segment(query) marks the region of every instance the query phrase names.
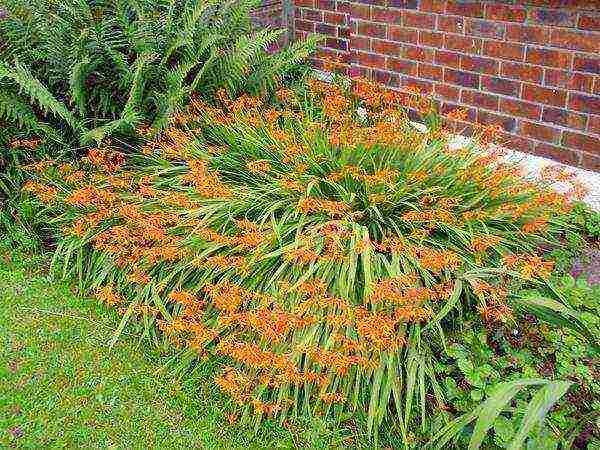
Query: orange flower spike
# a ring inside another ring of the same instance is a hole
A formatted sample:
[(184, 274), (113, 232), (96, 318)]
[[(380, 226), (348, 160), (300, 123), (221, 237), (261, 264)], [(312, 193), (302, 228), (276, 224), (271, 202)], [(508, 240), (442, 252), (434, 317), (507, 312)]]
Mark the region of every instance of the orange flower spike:
[(271, 169), (271, 166), (269, 162), (265, 160), (259, 160), (255, 161), (252, 161), (247, 163), (246, 165), (249, 171), (255, 174), (264, 174), (268, 173)]
[(51, 186), (44, 185), (30, 180), (31, 181), (26, 182), (23, 189), (31, 193), (37, 197), (44, 203), (53, 203), (57, 199), (58, 195), (58, 189)]
[(481, 236), (473, 237), (470, 249), (477, 253), (484, 252), (491, 248), (497, 246), (501, 241), (500, 237), (496, 236), (491, 236)]
[(101, 288), (96, 291), (96, 297), (108, 306), (114, 306), (123, 303), (123, 300), (118, 293), (116, 293), (111, 285), (108, 285), (102, 288)]
[(151, 279), (151, 277), (147, 274), (139, 270), (135, 270), (127, 276), (127, 280), (131, 283), (142, 285), (146, 285), (150, 283)]
[(346, 401), (346, 397), (343, 394), (339, 393), (323, 393), (319, 395), (319, 397), (323, 402), (328, 403), (343, 403)]
[(522, 225), (521, 230), (525, 233), (531, 234), (538, 233), (542, 232), (546, 230), (548, 226), (548, 216), (542, 216), (526, 222)]
[(315, 261), (319, 259), (320, 255), (313, 250), (308, 248), (299, 248), (284, 252), (284, 256), (286, 260), (294, 262), (298, 264), (308, 264)]

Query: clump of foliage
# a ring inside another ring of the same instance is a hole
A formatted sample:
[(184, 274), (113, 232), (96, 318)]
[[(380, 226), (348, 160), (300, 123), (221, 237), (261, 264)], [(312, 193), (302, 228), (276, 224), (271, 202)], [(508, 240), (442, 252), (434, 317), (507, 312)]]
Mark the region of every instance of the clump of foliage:
[[(459, 358), (450, 341), (470, 320), (482, 327), (514, 323), (524, 311), (535, 311), (548, 320), (562, 320), (583, 336), (590, 333), (585, 322), (567, 308), (552, 283), (553, 261), (543, 259), (543, 246), (559, 246), (563, 230), (577, 230), (568, 220), (573, 198), (581, 194), (580, 185), (571, 178), (572, 190), (561, 195), (545, 184), (524, 180), (517, 165), (503, 161), (500, 150), (489, 145), (496, 128), (481, 127), (472, 146), (456, 149), (448, 145), (452, 133), (440, 127), (424, 133), (415, 130), (406, 113), (408, 109), (431, 115), (432, 102), (412, 92), (391, 92), (362, 80), (332, 85), (313, 80), (297, 92), (278, 90), (275, 100), (245, 95), (233, 99), (221, 90), (214, 105), (196, 99), (158, 138), (148, 140), (138, 153), (126, 155), (116, 147), (94, 148), (80, 165), (55, 162), (31, 167), (41, 177), (25, 187), (43, 203), (48, 225), (58, 237), (53, 266), (123, 313), (122, 329), (134, 316), (141, 318), (151, 339), (166, 338), (182, 349), (182, 365), (215, 354), (225, 367), (215, 381), (246, 418), (330, 414), (339, 420), (356, 415), (364, 417), (370, 433), (389, 422), (399, 433), (403, 448), (421, 448), (427, 441), (439, 447), (459, 438), (462, 429), (474, 422), (469, 447), (478, 449), (497, 419), (529, 387), (539, 387), (527, 407), (511, 448), (520, 448), (538, 421), (571, 386), (567, 381), (548, 381), (532, 375), (474, 394), (473, 401), (488, 399), (472, 412), (453, 420), (452, 391), (444, 385), (446, 357)], [(548, 289), (552, 298), (542, 300), (518, 294), (524, 288)], [(565, 176), (550, 168), (544, 178)]]
[[(573, 383), (564, 401), (550, 411), (546, 422), (535, 427), (528, 442), (529, 448), (548, 449), (592, 448), (600, 443), (600, 382), (600, 362), (598, 350), (570, 328), (559, 323), (552, 324), (543, 321), (531, 314), (521, 314), (514, 322), (481, 324), (470, 320), (461, 331), (449, 338), (451, 342), (446, 357), (442, 358), (438, 367), (439, 373), (445, 375), (443, 385), (447, 394), (448, 407), (458, 413), (467, 413), (477, 407), (481, 400), (491, 392), (499, 382), (524, 378), (544, 378), (556, 380), (568, 380)], [(576, 280), (566, 275), (552, 281), (567, 308), (571, 308), (588, 328), (595, 342), (600, 342), (600, 286), (589, 286), (584, 279)], [(493, 423), (493, 436), (488, 437), (489, 448), (505, 448), (510, 445), (525, 415), (528, 406), (524, 399), (519, 399), (512, 405), (510, 414), (503, 413)], [(546, 298), (548, 294), (544, 289), (523, 291), (523, 296), (535, 301)], [(461, 435), (463, 449), (467, 447), (470, 435)]]
[(99, 141), (112, 135), (127, 135), (142, 122), (152, 123), (153, 129), (162, 129), (170, 117), (179, 112), (192, 94), (209, 96), (222, 87), (233, 97), (242, 92), (258, 93), (270, 89), (299, 70), (299, 63), (314, 49), (315, 39), (295, 43), (281, 51), (269, 52), (284, 31), (268, 29), (253, 31), (249, 13), (261, 0), (67, 0), (58, 2), (50, 0), (9, 0), (3, 3), (4, 15), (0, 20), (0, 29), (3, 39), (0, 49), (0, 118), (42, 136), (59, 141), (71, 136), (83, 143)]

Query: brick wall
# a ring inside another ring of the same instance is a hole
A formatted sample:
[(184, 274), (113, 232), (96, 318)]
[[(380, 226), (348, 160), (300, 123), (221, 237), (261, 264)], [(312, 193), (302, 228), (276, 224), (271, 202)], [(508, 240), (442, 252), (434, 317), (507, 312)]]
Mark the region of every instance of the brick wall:
[[(288, 23), (288, 20), (284, 6), (286, 1), (288, 1), (291, 5), (291, 0), (262, 0), (262, 5), (252, 12), (252, 19), (257, 27), (266, 27), (282, 29), (290, 28), (292, 24)], [(282, 36), (280, 44), (285, 44), (288, 39), (288, 33)]]
[(502, 138), (507, 147), (552, 158), (559, 161), (600, 171), (600, 2), (592, 0), (473, 1), (469, 0), (295, 0), (294, 32), (297, 37), (316, 32), (328, 36), (313, 64), (322, 68), (324, 57), (339, 57), (348, 73), (365, 75), (394, 87), (417, 86), (439, 98), (444, 112), (459, 106), (467, 108), (470, 121), (500, 124), (505, 132)]

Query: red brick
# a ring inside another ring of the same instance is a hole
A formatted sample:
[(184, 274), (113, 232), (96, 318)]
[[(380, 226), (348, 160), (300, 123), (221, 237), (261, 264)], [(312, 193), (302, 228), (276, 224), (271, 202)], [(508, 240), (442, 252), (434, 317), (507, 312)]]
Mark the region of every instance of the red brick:
[(540, 142), (535, 147), (534, 154), (539, 156), (546, 157), (561, 163), (574, 166), (579, 164), (581, 152), (575, 151), (554, 145)]
[(567, 95), (566, 91), (563, 91), (556, 89), (545, 88), (537, 85), (525, 84), (523, 88), (522, 98), (527, 101), (535, 102), (558, 107), (564, 107), (566, 104)]
[(481, 52), (482, 44), (482, 39), (474, 38), (466, 36), (462, 36), (451, 34), (446, 34), (444, 38), (444, 47), (450, 50), (453, 50), (465, 53), (473, 53), (478, 54)]
[(341, 13), (331, 12), (325, 12), (323, 21), (330, 24), (342, 25), (346, 25), (346, 15)]
[(586, 72), (595, 74), (600, 75), (600, 57), (589, 57), (580, 55), (576, 55), (574, 59), (573, 68), (577, 71)]
[(550, 41), (552, 46), (573, 50), (594, 53), (600, 53), (600, 34), (595, 32), (591, 32), (559, 29), (552, 29)]
[(295, 19), (295, 29), (302, 31), (313, 32), (314, 34), (315, 30), (315, 23), (313, 22), (299, 19)]
[(516, 97), (520, 95), (521, 83), (516, 81), (496, 77), (482, 76), (481, 82), (482, 90), (486, 90), (494, 93)]
[(482, 2), (466, 2), (459, 0), (449, 0), (447, 4), (446, 11), (447, 14), (472, 17), (478, 17), (482, 18), (484, 14), (484, 7)]
[(352, 18), (356, 19), (371, 20), (371, 8), (369, 5), (352, 3), (350, 7), (350, 14)]
[(407, 27), (426, 29), (432, 30), (435, 29), (436, 20), (436, 16), (432, 14), (428, 14), (419, 12), (405, 11), (403, 15), (403, 25)]
[(443, 67), (420, 62), (418, 65), (418, 77), (438, 81), (443, 79)]
[(402, 86), (409, 87), (415, 87), (419, 88), (423, 92), (427, 94), (433, 92), (433, 84), (432, 82), (408, 76), (403, 76), (400, 83)]
[(389, 26), (389, 39), (395, 41), (399, 42), (414, 43), (418, 42), (418, 30), (407, 29), (403, 27), (399, 26)]
[(498, 125), (505, 131), (509, 133), (515, 131), (517, 124), (516, 118), (497, 114), (480, 109), (478, 112), (477, 119), (478, 123), (485, 125)]
[(313, 8), (317, 5), (315, 5), (315, 0), (294, 0), (294, 5), (297, 7), (306, 7)]
[(500, 66), (499, 61), (489, 58), (479, 57), (467, 55), (461, 55), (461, 69), (491, 75), (498, 75)]
[(334, 38), (327, 38), (325, 42), (326, 46), (326, 47), (331, 48), (338, 50), (344, 51), (348, 51), (348, 41), (342, 39)]
[(459, 100), (461, 91), (460, 92), (460, 88), (448, 84), (442, 83), (437, 83), (434, 88), (434, 93), (439, 97), (449, 100), (457, 102)]
[(523, 121), (520, 125), (520, 133), (525, 136), (533, 138), (538, 140), (555, 144), (560, 144), (561, 135), (561, 131), (555, 128), (527, 121)]
[(501, 72), (501, 76), (507, 78), (515, 79), (528, 82), (537, 83), (541, 83), (543, 78), (544, 70), (541, 68), (536, 66), (519, 63), (508, 62), (502, 62)]
[(405, 59), (395, 58), (387, 58), (387, 65), (385, 66), (388, 70), (406, 75), (417, 76), (418, 72), (417, 63), (413, 61)]
[(550, 29), (546, 27), (536, 26), (530, 26), (518, 24), (508, 24), (506, 36), (507, 40), (523, 43), (539, 44), (543, 45), (548, 43), (550, 38)]
[(322, 23), (316, 23), (315, 29), (316, 33), (322, 34), (326, 36), (336, 36), (337, 34), (337, 27), (333, 25)]
[(462, 90), (460, 99), (461, 103), (467, 104), (473, 106), (480, 107), (485, 109), (494, 111), (498, 111), (499, 102), (500, 98), (498, 96), (485, 93), (478, 91), (466, 89)]
[(508, 5), (491, 3), (485, 5), (485, 18), (492, 20), (516, 22), (524, 22), (526, 18), (527, 14), (525, 8), (517, 6)]
[(590, 153), (582, 152), (581, 155), (581, 159), (580, 166), (589, 170), (600, 172), (600, 155), (595, 155)]
[(384, 56), (380, 55), (373, 54), (360, 52), (356, 52), (357, 62), (361, 65), (368, 67), (376, 68), (380, 68), (385, 67), (386, 58)]
[(506, 24), (492, 21), (476, 19), (466, 19), (466, 34), (472, 36), (484, 37), (503, 40), (506, 32)]
[(460, 68), (460, 54), (441, 50), (435, 50), (435, 63), (453, 68)]
[(319, 9), (329, 11), (335, 11), (336, 5), (336, 4), (335, 0), (317, 0), (316, 3), (316, 8)]
[(373, 69), (372, 78), (377, 82), (389, 86), (397, 86), (399, 83), (399, 75), (394, 73), (388, 72), (381, 70), (377, 70)]
[(371, 77), (372, 69), (355, 65), (353, 65), (350, 70), (350, 73), (352, 77), (370, 78)]
[(336, 11), (346, 14), (350, 15), (352, 14), (352, 10), (353, 4), (352, 4), (348, 1), (336, 0)]
[(323, 12), (319, 10), (309, 9), (303, 9), (302, 12), (302, 18), (306, 20), (316, 21), (317, 22), (321, 22), (323, 19)]
[(590, 114), (600, 115), (600, 96), (592, 95), (586, 95), (578, 93), (571, 92), (569, 96), (569, 101), (568, 105), (569, 109), (570, 109)]
[(523, 61), (525, 50), (525, 46), (523, 45), (489, 40), (491, 41), (485, 41), (483, 49), (483, 55), (516, 61)]
[(570, 69), (572, 58), (572, 54), (570, 53), (550, 49), (534, 47), (527, 47), (526, 62), (533, 64), (564, 69)]
[(600, 15), (594, 15), (586, 14), (582, 13), (579, 20), (578, 25), (579, 29), (595, 31), (600, 31)]
[(417, 0), (360, 0), (358, 1), (366, 2), (375, 3), (395, 8), (400, 8), (404, 9), (417, 10), (419, 1)]
[(453, 33), (464, 34), (464, 20), (462, 17), (444, 16), (439, 16), (438, 19), (437, 30)]
[(385, 39), (387, 34), (387, 26), (383, 24), (362, 21), (358, 21), (357, 26), (358, 33), (357, 34), (365, 36), (376, 37), (376, 38)]
[(409, 59), (424, 62), (433, 63), (435, 56), (435, 50), (419, 46), (405, 45), (404, 44), (402, 52), (403, 57)]
[(566, 27), (575, 27), (577, 23), (577, 11), (569, 11), (564, 8), (562, 9), (534, 9), (529, 12), (529, 22), (537, 24), (546, 25)]
[(592, 75), (563, 71), (552, 69), (546, 69), (544, 84), (548, 86), (557, 87), (564, 89), (581, 91), (591, 93), (592, 91), (594, 79)]
[(587, 127), (587, 131), (593, 134), (599, 135), (600, 137), (600, 116), (596, 116), (591, 115), (589, 118)]
[(354, 35), (350, 36), (350, 45), (351, 49), (356, 50), (362, 50), (369, 51), (371, 48), (371, 39), (366, 37), (362, 37)]
[(513, 116), (526, 118), (534, 120), (539, 120), (541, 115), (542, 109), (540, 105), (525, 102), (518, 100), (506, 98), (500, 98), (499, 110), (502, 112)]
[(479, 89), (480, 81), (480, 76), (472, 73), (456, 70), (445, 68), (444, 73), (444, 82), (471, 88), (475, 89)]
[(548, 107), (544, 107), (542, 118), (542, 122), (550, 123), (572, 129), (585, 130), (588, 119), (587, 115), (580, 114), (564, 109), (560, 109)]
[(433, 32), (421, 30), (419, 32), (419, 36), (418, 41), (419, 45), (424, 45), (430, 47), (442, 48), (443, 44), (444, 34), (437, 32)]
[(437, 13), (440, 14), (445, 12), (446, 4), (445, 0), (421, 0), (419, 6), (419, 10), (427, 12)]
[(600, 138), (597, 136), (568, 131), (565, 131), (562, 142), (563, 146), (595, 154), (600, 155)]
[(533, 153), (535, 144), (532, 140), (506, 133), (499, 133), (496, 140), (498, 144), (506, 148), (523, 152), (529, 153)]
[(371, 48), (372, 52), (392, 56), (399, 56), (402, 48), (401, 45), (395, 42), (387, 41), (383, 40), (373, 39), (371, 42)]
[(402, 11), (383, 7), (373, 7), (371, 11), (371, 20), (378, 22), (381, 22), (389, 24), (401, 25), (402, 21)]

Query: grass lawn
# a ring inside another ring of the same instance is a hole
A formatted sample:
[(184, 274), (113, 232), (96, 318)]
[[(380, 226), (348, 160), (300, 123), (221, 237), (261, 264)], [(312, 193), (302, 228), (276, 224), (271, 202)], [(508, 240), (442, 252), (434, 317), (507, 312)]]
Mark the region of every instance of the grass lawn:
[(167, 359), (130, 334), (124, 337), (111, 350), (106, 344), (118, 323), (119, 317), (93, 300), (76, 297), (67, 284), (54, 282), (45, 272), (45, 258), (29, 257), (3, 248), (0, 254), (0, 448), (204, 448), (337, 448), (358, 447), (357, 437), (348, 430), (331, 431), (324, 423), (288, 424), (285, 428), (267, 422), (257, 430), (228, 425), (225, 414), (227, 402), (214, 385), (209, 369), (191, 382), (179, 382), (163, 368)]

